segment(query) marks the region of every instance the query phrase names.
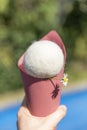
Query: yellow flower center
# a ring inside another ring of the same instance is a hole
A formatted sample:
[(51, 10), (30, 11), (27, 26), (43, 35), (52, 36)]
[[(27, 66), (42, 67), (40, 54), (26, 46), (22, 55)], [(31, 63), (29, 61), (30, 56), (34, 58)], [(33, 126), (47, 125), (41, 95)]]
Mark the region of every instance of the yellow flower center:
[(68, 78), (64, 77), (63, 81), (64, 79), (64, 82), (68, 82)]

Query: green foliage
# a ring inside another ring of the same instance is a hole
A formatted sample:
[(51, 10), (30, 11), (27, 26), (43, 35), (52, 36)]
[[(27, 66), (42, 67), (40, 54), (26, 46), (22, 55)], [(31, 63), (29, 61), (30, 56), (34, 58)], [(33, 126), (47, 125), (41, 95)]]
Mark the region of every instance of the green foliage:
[(81, 10), (81, 5), (84, 4), (84, 0), (83, 2), (75, 1), (73, 5), (73, 8), (71, 12), (68, 13), (70, 14), (68, 14), (62, 27), (63, 32), (64, 32), (63, 36), (64, 36), (66, 48), (67, 48), (68, 58), (69, 62), (70, 61), (72, 56), (72, 60), (79, 60), (85, 62), (87, 62), (87, 58), (86, 57), (87, 53), (86, 48), (87, 50), (87, 35), (86, 37), (87, 31), (87, 10), (84, 12), (83, 10), (85, 9)]
[(0, 0), (0, 13), (6, 13), (8, 9), (8, 6), (9, 0)]
[[(64, 11), (60, 16), (59, 12), (63, 10), (64, 5), (60, 7), (60, 1), (58, 2), (55, 0), (4, 0), (0, 0), (0, 93), (4, 92), (5, 91), (15, 90), (22, 86), (21, 81), (20, 74), (17, 67), (17, 62), (22, 53), (26, 50), (26, 49), (34, 40), (38, 40), (48, 32), (53, 29), (60, 33), (63, 38), (63, 40), (65, 44), (67, 52), (67, 63), (72, 61), (74, 58), (74, 61), (78, 59), (79, 61), (84, 62), (84, 60), (86, 64), (87, 60), (86, 56), (87, 54), (87, 44), (86, 46), (87, 40), (87, 35), (86, 37), (87, 31), (87, 16), (86, 7), (84, 3), (84, 0), (83, 2), (77, 1), (77, 4), (72, 4), (72, 8), (69, 3), (64, 3), (70, 7), (66, 9), (67, 15), (63, 24), (59, 24), (63, 22), (59, 19), (64, 19), (62, 14), (66, 13)], [(80, 6), (77, 6), (79, 2)], [(60, 20), (60, 23), (58, 23), (58, 20)], [(85, 11), (84, 9), (85, 6)]]

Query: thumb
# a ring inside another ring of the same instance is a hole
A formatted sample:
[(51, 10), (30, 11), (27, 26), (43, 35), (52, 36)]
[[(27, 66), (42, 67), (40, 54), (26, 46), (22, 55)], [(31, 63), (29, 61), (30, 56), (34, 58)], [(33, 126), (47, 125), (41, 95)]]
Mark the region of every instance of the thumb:
[(47, 117), (47, 126), (50, 128), (55, 128), (58, 123), (63, 119), (66, 114), (67, 109), (66, 106), (62, 105), (58, 107), (56, 111), (48, 116)]

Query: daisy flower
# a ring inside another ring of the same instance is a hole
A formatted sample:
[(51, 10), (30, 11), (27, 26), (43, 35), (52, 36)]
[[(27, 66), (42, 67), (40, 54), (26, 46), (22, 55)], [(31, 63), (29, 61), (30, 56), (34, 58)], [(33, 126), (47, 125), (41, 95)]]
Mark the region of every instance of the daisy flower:
[(64, 74), (64, 76), (62, 80), (61, 81), (65, 87), (66, 85), (67, 87), (68, 81), (68, 74)]

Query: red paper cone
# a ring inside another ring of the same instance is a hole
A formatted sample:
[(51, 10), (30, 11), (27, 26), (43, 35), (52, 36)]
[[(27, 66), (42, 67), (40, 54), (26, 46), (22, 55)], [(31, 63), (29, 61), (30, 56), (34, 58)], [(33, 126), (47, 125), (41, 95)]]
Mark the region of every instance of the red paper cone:
[[(49, 79), (45, 79), (35, 78), (26, 73), (26, 72), (23, 65), (24, 57), (24, 53), (19, 60), (18, 62), (18, 66), (20, 70), (23, 83), (26, 96), (27, 100), (28, 107), (31, 113), (36, 116), (42, 116), (40, 117), (46, 116), (54, 112), (57, 108), (60, 102), (61, 93), (62, 85), (61, 79), (63, 78), (64, 69), (64, 65), (61, 71), (58, 75), (54, 77)], [(65, 60), (66, 60), (66, 53), (64, 45), (60, 37), (55, 31), (50, 31), (52, 32), (49, 32), (46, 36), (41, 39), (42, 40), (49, 40), (54, 42), (59, 45), (63, 52)]]

